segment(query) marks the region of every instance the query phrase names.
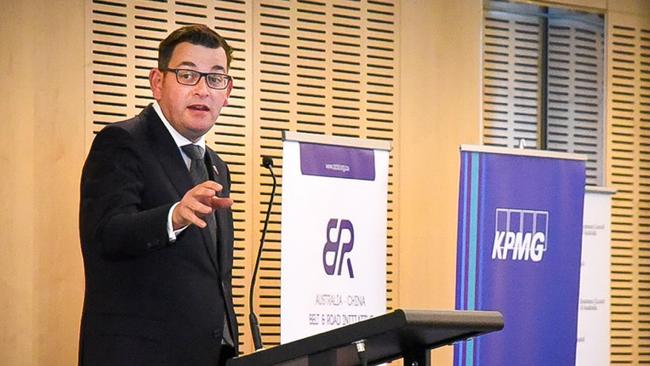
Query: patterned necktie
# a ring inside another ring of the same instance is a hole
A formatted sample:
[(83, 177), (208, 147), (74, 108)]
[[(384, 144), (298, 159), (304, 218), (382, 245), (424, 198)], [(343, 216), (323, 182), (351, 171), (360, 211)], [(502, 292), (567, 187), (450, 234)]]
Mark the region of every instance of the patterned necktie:
[[(204, 160), (204, 149), (200, 146), (192, 144), (181, 146), (182, 151), (191, 159), (190, 171), (189, 169), (190, 176), (194, 185), (197, 185), (208, 180), (209, 178), (207, 167)], [(207, 228), (209, 231), (213, 247), (216, 248), (216, 225), (215, 216), (212, 214), (203, 217), (207, 224)]]

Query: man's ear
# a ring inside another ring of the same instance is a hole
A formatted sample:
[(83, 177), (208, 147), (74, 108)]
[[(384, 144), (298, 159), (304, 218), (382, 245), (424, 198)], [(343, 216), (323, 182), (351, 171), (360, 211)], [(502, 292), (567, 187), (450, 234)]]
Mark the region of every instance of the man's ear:
[(150, 71), (149, 76), (150, 88), (151, 88), (154, 99), (159, 100), (161, 99), (162, 95), (163, 72), (156, 68), (154, 68)]

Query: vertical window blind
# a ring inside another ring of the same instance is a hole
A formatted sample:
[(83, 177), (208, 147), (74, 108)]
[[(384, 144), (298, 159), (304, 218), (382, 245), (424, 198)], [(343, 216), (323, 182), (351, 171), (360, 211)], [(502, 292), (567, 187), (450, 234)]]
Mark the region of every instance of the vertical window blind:
[(487, 1), (484, 12), (483, 60), (483, 144), (506, 147), (524, 146), (530, 148), (583, 154), (588, 157), (587, 170), (587, 182), (591, 185), (602, 185), (604, 161), (603, 147), (604, 135), (603, 85), (604, 71), (604, 28), (602, 16), (524, 4), (518, 4), (502, 1)]

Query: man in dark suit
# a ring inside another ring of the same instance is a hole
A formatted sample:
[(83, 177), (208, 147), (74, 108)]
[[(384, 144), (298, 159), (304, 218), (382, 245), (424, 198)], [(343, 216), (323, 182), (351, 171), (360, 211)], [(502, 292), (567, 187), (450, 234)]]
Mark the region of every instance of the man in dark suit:
[(214, 124), (232, 89), (232, 80), (227, 74), (233, 52), (223, 38), (206, 26), (195, 25), (179, 28), (160, 43), (158, 67), (150, 72), (149, 79), (155, 102), (132, 119), (107, 126), (96, 136), (84, 166), (81, 183), (80, 234), (85, 269), (86, 287), (80, 334), (79, 364), (88, 366), (173, 365), (212, 366), (225, 364), (225, 359), (237, 354), (238, 332), (232, 297), (233, 224), (232, 220), (229, 171), (226, 165), (205, 143), (204, 136)]

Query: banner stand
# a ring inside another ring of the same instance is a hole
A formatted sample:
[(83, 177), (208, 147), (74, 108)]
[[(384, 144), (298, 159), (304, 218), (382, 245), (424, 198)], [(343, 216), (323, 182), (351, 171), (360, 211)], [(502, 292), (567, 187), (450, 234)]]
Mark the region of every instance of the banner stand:
[(390, 144), (385, 141), (285, 132), (283, 147), (282, 184), (281, 281), (281, 310), (280, 337), (283, 344), (381, 315), (386, 311), (387, 188)]
[(461, 150), (461, 166), (459, 190), (456, 302), (456, 310), (489, 310), (502, 312), (507, 325), (502, 332), (455, 345), (454, 366), (481, 365), (575, 365), (579, 294), (583, 207), (585, 192), (585, 156), (549, 151), (462, 145)]
[(611, 196), (617, 192), (610, 188), (587, 186), (585, 195), (581, 262), (580, 295), (578, 318), (576, 365), (603, 366), (610, 364), (610, 298), (611, 212)]

